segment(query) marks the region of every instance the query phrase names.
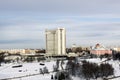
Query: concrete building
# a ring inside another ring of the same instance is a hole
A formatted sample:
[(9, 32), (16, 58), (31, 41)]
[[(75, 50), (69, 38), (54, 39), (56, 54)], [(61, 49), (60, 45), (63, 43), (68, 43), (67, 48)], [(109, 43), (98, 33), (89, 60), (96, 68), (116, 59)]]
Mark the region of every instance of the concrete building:
[(44, 31), (46, 32), (46, 54), (49, 55), (65, 55), (66, 53), (66, 49), (65, 51), (66, 47), (66, 32), (64, 28), (57, 28), (59, 29), (52, 30), (48, 30)]

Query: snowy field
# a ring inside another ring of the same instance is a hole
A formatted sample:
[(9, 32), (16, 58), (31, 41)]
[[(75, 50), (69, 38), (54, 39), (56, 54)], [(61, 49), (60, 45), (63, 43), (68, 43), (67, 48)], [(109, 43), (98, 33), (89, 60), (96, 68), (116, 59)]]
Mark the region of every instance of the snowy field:
[[(30, 63), (25, 63), (21, 64), (23, 65), (23, 67), (13, 68), (11, 67), (18, 64), (5, 64), (1, 67), (0, 68), (0, 79), (10, 78), (23, 76), (27, 76), (31, 75), (30, 77), (19, 78), (17, 79), (11, 79), (14, 80), (31, 80), (29, 79), (34, 80), (44, 80), (42, 79), (46, 80), (50, 80), (52, 72), (51, 74), (44, 74), (43, 76), (43, 74), (37, 75), (38, 74), (39, 74), (40, 67), (41, 68), (42, 68), (46, 66), (49, 70), (49, 71), (53, 71), (53, 65), (55, 65), (55, 61), (50, 61), (52, 62), (47, 62), (43, 63), (46, 65), (39, 65), (41, 64), (36, 62)], [(35, 74), (36, 74), (35, 76), (32, 76), (34, 73)]]
[[(40, 62), (26, 63), (22, 63), (23, 67), (13, 68), (11, 67), (18, 64), (17, 63), (3, 64), (2, 65), (0, 68), (0, 80), (8, 78), (19, 77), (23, 76), (21, 77), (23, 78), (9, 79), (12, 80), (51, 80), (51, 75), (55, 74), (53, 73), (46, 74), (42, 75), (44, 74), (39, 74), (40, 68), (42, 68), (46, 66), (47, 67), (49, 71), (53, 71), (53, 65), (57, 64), (56, 63), (55, 61), (52, 61), (48, 62)], [(111, 64), (112, 64), (114, 68), (114, 72), (115, 76), (120, 76), (120, 68), (119, 63), (120, 65), (119, 61), (115, 61), (111, 60), (107, 62)], [(98, 64), (105, 60), (106, 59), (99, 60), (101, 59), (98, 58), (94, 59), (86, 59), (86, 60), (91, 62), (98, 63)], [(76, 77), (73, 77), (73, 80), (84, 80)], [(116, 78), (114, 79), (110, 79), (113, 80), (120, 80), (120, 78)], [(40, 65), (40, 63), (44, 63), (46, 65)], [(64, 66), (65, 68), (65, 65)]]

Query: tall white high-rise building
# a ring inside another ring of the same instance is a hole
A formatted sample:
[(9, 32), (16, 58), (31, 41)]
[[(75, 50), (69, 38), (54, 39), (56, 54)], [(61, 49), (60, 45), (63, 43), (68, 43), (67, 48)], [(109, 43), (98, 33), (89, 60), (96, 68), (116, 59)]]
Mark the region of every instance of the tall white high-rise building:
[(50, 55), (65, 55), (66, 53), (66, 32), (64, 28), (59, 28), (55, 30), (46, 30), (46, 53)]

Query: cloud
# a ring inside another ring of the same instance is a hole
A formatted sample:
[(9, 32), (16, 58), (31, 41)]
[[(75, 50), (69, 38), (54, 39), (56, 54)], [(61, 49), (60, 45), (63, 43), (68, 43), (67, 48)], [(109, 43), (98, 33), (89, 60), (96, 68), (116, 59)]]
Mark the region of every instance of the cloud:
[(99, 42), (105, 44), (118, 44), (119, 40), (120, 22), (120, 9), (119, 11), (120, 4), (119, 6), (120, 1), (118, 0), (112, 1), (114, 0), (90, 0), (92, 1), (86, 0), (1, 0), (0, 3), (0, 38), (1, 36), (0, 43), (0, 48), (7, 48), (11, 47), (14, 48), (18, 47), (25, 48), (37, 48), (44, 47), (45, 49), (45, 29), (55, 29), (59, 27), (64, 27), (66, 28), (67, 42), (67, 46), (70, 46), (75, 43), (77, 44), (88, 45), (95, 44)]
[(107, 13), (112, 14), (116, 13), (119, 14), (120, 12), (119, 8), (120, 6), (119, 4), (120, 2), (119, 0), (112, 1), (114, 0), (90, 0), (92, 1), (86, 0), (6, 0), (2, 1), (0, 1), (0, 10), (3, 11), (22, 11), (27, 12), (25, 11), (36, 12), (40, 13), (42, 12), (55, 13), (62, 14), (67, 13), (65, 14), (69, 14), (73, 15), (72, 14), (80, 15), (84, 16), (82, 15), (88, 15), (103, 14), (109, 14)]
[[(116, 37), (119, 37), (115, 35), (120, 35), (119, 30), (120, 30), (119, 23), (117, 22), (98, 22), (87, 22), (89, 21), (80, 22), (75, 19), (64, 19), (62, 20), (58, 18), (58, 20), (53, 20), (53, 22), (46, 22), (46, 25), (45, 23), (41, 23), (41, 21), (34, 19), (37, 21), (32, 21), (24, 20), (24, 21), (17, 19), (19, 20), (15, 20), (9, 21), (9, 20), (6, 22), (13, 23), (6, 26), (6, 24), (1, 26), (0, 32), (1, 40), (2, 40), (1, 43), (2, 45), (5, 44), (5, 42), (10, 44), (16, 44), (16, 45), (20, 43), (22, 44), (25, 43), (26, 45), (33, 44), (38, 44), (36, 43), (43, 44), (39, 46), (45, 47), (45, 29), (54, 29), (60, 27), (64, 27), (66, 28), (67, 40), (67, 46), (69, 46), (73, 44), (73, 43), (82, 44), (80, 43), (89, 44), (89, 41), (93, 42), (95, 44), (94, 42), (104, 42), (102, 43), (111, 42), (110, 40), (118, 41), (116, 40), (120, 39)], [(34, 47), (32, 46), (31, 46), (29, 47)], [(107, 41), (105, 42), (102, 41)], [(2, 43), (3, 41), (3, 44)], [(23, 46), (24, 48), (24, 45)]]

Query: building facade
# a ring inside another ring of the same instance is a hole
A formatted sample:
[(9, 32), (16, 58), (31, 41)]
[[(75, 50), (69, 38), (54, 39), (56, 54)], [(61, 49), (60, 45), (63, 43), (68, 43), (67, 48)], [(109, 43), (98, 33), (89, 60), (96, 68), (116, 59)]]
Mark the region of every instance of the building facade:
[(111, 50), (104, 47), (99, 44), (96, 44), (94, 48), (93, 46), (93, 49), (90, 50), (90, 53), (100, 56), (98, 55), (111, 54), (112, 54), (112, 51)]
[(65, 51), (66, 47), (66, 32), (64, 28), (57, 28), (59, 29), (51, 30), (47, 30), (45, 31), (46, 35), (46, 54), (51, 55), (65, 55), (66, 53), (66, 49)]
[(18, 53), (25, 54), (25, 49), (0, 49), (0, 52), (7, 52), (11, 54), (18, 54), (16, 53), (20, 54)]
[(20, 55), (29, 54), (35, 54), (35, 49), (0, 49), (0, 53), (4, 52), (12, 54), (22, 54)]

